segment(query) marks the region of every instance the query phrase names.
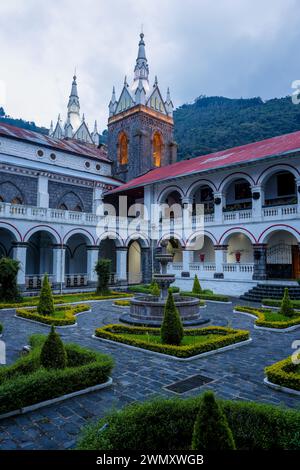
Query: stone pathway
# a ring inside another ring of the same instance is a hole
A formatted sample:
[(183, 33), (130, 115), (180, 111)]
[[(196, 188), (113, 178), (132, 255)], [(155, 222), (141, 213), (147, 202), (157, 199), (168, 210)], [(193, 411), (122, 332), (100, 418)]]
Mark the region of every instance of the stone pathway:
[[(113, 407), (121, 407), (134, 401), (139, 401), (159, 396), (175, 396), (172, 392), (165, 391), (164, 386), (198, 373), (213, 377), (215, 381), (180, 396), (186, 397), (196, 395), (207, 389), (213, 389), (220, 397), (232, 399), (251, 400), (299, 408), (299, 398), (269, 389), (263, 383), (264, 367), (286, 357), (292, 353), (291, 345), (293, 340), (300, 339), (300, 330), (287, 333), (278, 333), (255, 330), (253, 326), (254, 320), (244, 315), (232, 313), (232, 305), (208, 303), (203, 315), (211, 317), (213, 325), (227, 325), (251, 331), (252, 343), (236, 349), (186, 363), (177, 362), (142, 352), (130, 350), (118, 345), (113, 345), (92, 339), (91, 335), (96, 327), (118, 321), (122, 309), (113, 306), (111, 301), (105, 301), (92, 305), (92, 313), (81, 314), (77, 319), (78, 327), (58, 330), (64, 341), (72, 341), (91, 348), (111, 354), (115, 360), (115, 367), (112, 374), (114, 382), (113, 387), (95, 392), (16, 417), (0, 421), (0, 449), (66, 449), (74, 447), (79, 433), (84, 425), (103, 416)], [(8, 363), (13, 362), (18, 356), (23, 345), (27, 344), (29, 335), (33, 333), (47, 333), (50, 328), (16, 319), (12, 311), (0, 311), (0, 321), (4, 326), (3, 338), (6, 342)]]

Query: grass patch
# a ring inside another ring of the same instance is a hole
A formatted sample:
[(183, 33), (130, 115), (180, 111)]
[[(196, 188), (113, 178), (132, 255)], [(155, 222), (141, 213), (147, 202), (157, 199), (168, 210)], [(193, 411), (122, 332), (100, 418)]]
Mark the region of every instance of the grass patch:
[(160, 337), (160, 333), (156, 328), (138, 327), (132, 327), (116, 324), (114, 325), (109, 325), (96, 329), (95, 334), (97, 337), (106, 339), (165, 354), (182, 358), (186, 358), (214, 350), (249, 339), (249, 332), (244, 330), (239, 330), (223, 327), (210, 327), (190, 329), (184, 330), (184, 337), (180, 346), (163, 344)]
[[(132, 297), (132, 294), (121, 292), (117, 292), (111, 291), (110, 294), (104, 295), (99, 295), (95, 293), (81, 293), (58, 295), (53, 295), (54, 304), (61, 304), (66, 303), (87, 301), (94, 300), (107, 300), (117, 298), (123, 298)], [(0, 303), (0, 309), (14, 308), (32, 306), (38, 306), (39, 296), (33, 296), (31, 297), (23, 297), (20, 302)]]
[[(152, 293), (152, 289), (150, 284), (141, 284), (137, 285), (132, 285), (128, 287), (128, 291), (130, 292), (146, 294), (150, 294)], [(174, 286), (170, 287), (172, 293), (179, 293), (180, 291), (180, 289), (178, 287)]]
[(258, 318), (255, 322), (255, 325), (265, 327), (277, 329), (283, 329), (300, 324), (300, 312), (295, 312), (295, 316), (289, 317), (285, 316), (273, 310), (269, 309), (252, 307), (244, 306), (235, 306), (235, 310), (239, 312), (252, 314)]
[(130, 300), (115, 300), (114, 303), (114, 305), (124, 307), (129, 307), (131, 303)]
[(45, 335), (33, 335), (30, 339), (30, 344), (32, 348), (29, 354), (16, 361), (13, 365), (0, 367), (0, 414), (6, 413), (27, 406), (80, 390), (84, 389), (88, 387), (106, 382), (113, 367), (113, 361), (110, 356), (99, 353), (79, 346), (75, 344), (65, 344), (65, 348), (67, 356), (67, 367), (63, 369), (51, 370), (47, 370), (40, 365), (40, 357), (41, 349), (46, 339)]
[(229, 297), (219, 294), (214, 294), (212, 291), (208, 290), (202, 290), (201, 293), (196, 294), (196, 293), (185, 291), (181, 291), (181, 295), (184, 296), (195, 297), (201, 300), (209, 300), (218, 302), (229, 302)]
[(298, 365), (293, 363), (291, 357), (287, 357), (289, 358), (285, 359), (265, 368), (265, 372), (267, 377), (269, 381), (278, 385), (299, 391), (300, 391), (300, 367), (298, 363)]
[[(280, 308), (281, 306), (282, 300), (268, 299), (263, 299), (261, 304), (272, 307), (276, 307)], [(292, 307), (300, 310), (300, 300), (290, 300)]]
[(90, 310), (90, 306), (86, 304), (79, 304), (75, 305), (71, 305), (61, 306), (57, 307), (52, 315), (42, 315), (38, 313), (37, 308), (29, 309), (16, 309), (16, 315), (19, 317), (32, 320), (49, 325), (60, 326), (68, 326), (76, 323), (76, 315), (82, 312)]

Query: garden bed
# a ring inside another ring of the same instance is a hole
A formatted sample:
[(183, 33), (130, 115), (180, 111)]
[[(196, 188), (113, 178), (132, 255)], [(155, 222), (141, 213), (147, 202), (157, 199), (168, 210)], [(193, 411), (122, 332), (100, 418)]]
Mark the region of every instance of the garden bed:
[(266, 377), (268, 382), (265, 382), (271, 387), (275, 385), (275, 388), (288, 393), (299, 392), (296, 394), (300, 395), (300, 364), (294, 364), (290, 356), (288, 358), (273, 364), (265, 368)]
[(31, 350), (27, 356), (22, 357), (12, 365), (0, 367), (0, 417), (3, 418), (7, 413), (12, 414), (16, 414), (29, 407), (48, 400), (52, 400), (61, 397), (66, 398), (66, 395), (87, 389), (108, 382), (110, 373), (113, 366), (113, 361), (110, 356), (98, 353), (78, 346), (74, 344), (65, 344), (65, 348), (67, 356), (67, 367), (63, 369), (53, 369), (49, 370), (40, 366), (40, 353), (46, 337), (42, 335), (33, 335), (30, 339)]
[(114, 307), (115, 306), (123, 308), (125, 307), (126, 308), (130, 307), (130, 300), (116, 300), (112, 303), (114, 303)]
[(160, 332), (157, 328), (137, 327), (129, 327), (122, 325), (117, 324), (113, 325), (109, 325), (96, 329), (95, 333), (95, 337), (109, 341), (145, 350), (181, 359), (187, 359), (196, 357), (236, 345), (241, 343), (249, 342), (249, 332), (242, 330), (235, 330), (230, 328), (220, 327), (209, 327), (184, 330), (184, 336), (180, 346), (171, 345), (162, 343), (160, 336)]
[(234, 311), (236, 313), (244, 313), (257, 318), (255, 322), (255, 326), (260, 328), (264, 328), (276, 330), (280, 331), (297, 329), (300, 325), (300, 312), (295, 312), (295, 315), (291, 317), (287, 317), (280, 313), (271, 309), (263, 308), (259, 308), (244, 306), (235, 306)]
[[(131, 292), (136, 293), (147, 294), (151, 294), (152, 292), (150, 285), (151, 284), (142, 284), (140, 285), (133, 285), (128, 287), (128, 291)], [(180, 291), (180, 289), (178, 287), (172, 286), (170, 288), (173, 294), (174, 293), (179, 293)]]
[[(269, 299), (263, 299), (261, 303), (265, 306), (279, 308), (281, 307), (281, 300)], [(293, 300), (291, 299), (290, 301), (292, 306), (295, 309), (299, 309), (300, 311), (300, 300)]]
[(184, 296), (195, 297), (199, 299), (204, 301), (208, 301), (226, 303), (232, 303), (229, 301), (229, 297), (219, 294), (215, 294), (210, 291), (206, 292), (204, 291), (198, 294), (191, 292), (185, 291), (181, 291), (181, 295)]
[[(173, 398), (168, 400), (159, 398), (153, 401), (130, 405), (119, 411), (114, 411), (86, 428), (77, 445), (77, 449), (84, 450), (110, 451), (114, 449), (147, 453), (166, 451), (190, 451), (194, 424), (201, 401), (201, 396), (185, 399)], [(238, 450), (300, 450), (300, 412), (298, 411), (272, 405), (225, 400), (218, 400), (230, 426)], [(105, 424), (107, 425), (105, 430), (99, 431)]]
[(81, 304), (77, 305), (65, 305), (57, 307), (53, 315), (42, 315), (38, 313), (37, 308), (31, 309), (26, 308), (16, 309), (16, 316), (24, 319), (41, 323), (49, 325), (58, 326), (70, 326), (76, 324), (76, 315), (86, 312), (90, 312), (90, 306), (86, 304)]
[[(132, 297), (132, 294), (121, 292), (116, 292), (112, 291), (109, 295), (98, 295), (95, 293), (83, 293), (71, 294), (57, 295), (53, 295), (54, 304), (74, 303), (78, 302), (91, 301), (107, 300), (121, 298), (127, 298)], [(20, 302), (0, 302), (0, 309), (19, 308), (33, 306), (37, 306), (39, 301), (39, 296), (33, 296), (31, 297), (23, 297)]]

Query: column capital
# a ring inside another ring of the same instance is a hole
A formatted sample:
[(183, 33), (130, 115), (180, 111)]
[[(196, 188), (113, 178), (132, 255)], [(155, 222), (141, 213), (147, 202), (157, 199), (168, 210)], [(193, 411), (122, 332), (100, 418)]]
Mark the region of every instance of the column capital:
[(52, 248), (55, 249), (66, 249), (67, 245), (63, 244), (52, 244)]
[(267, 246), (267, 244), (265, 243), (253, 243), (252, 245), (254, 249), (265, 249)]
[(221, 251), (222, 250), (224, 251), (228, 249), (228, 244), (222, 244), (218, 245), (214, 245), (214, 248), (216, 251), (219, 250)]
[(29, 243), (28, 242), (14, 241), (12, 243), (13, 247), (28, 247)]
[(116, 250), (117, 251), (121, 251), (119, 252), (124, 251), (128, 251), (128, 247), (126, 246), (120, 246), (118, 247), (117, 245)]
[(90, 251), (95, 250), (99, 251), (97, 250), (99, 250), (99, 246), (97, 245), (88, 245), (87, 244), (86, 249)]

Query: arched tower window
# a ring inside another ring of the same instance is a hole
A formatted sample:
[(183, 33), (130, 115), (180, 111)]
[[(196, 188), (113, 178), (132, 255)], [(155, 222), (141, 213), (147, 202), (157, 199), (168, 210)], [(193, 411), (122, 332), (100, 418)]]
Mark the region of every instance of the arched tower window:
[(124, 165), (128, 163), (128, 140), (127, 135), (123, 132), (121, 132), (119, 136), (118, 144), (118, 148), (119, 152), (118, 157), (119, 163), (120, 165)]
[(159, 167), (161, 166), (162, 154), (163, 143), (161, 135), (159, 132), (155, 132), (153, 136), (153, 164), (155, 167)]

